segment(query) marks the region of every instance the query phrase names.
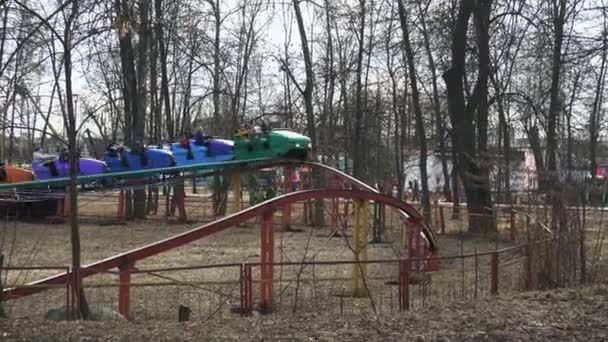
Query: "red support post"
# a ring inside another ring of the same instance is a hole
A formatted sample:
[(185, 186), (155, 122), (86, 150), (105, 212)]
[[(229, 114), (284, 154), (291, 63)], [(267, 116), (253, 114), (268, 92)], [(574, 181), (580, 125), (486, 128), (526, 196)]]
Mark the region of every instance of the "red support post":
[(410, 259), (414, 259), (413, 266), (415, 270), (419, 270), (420, 268), (421, 259), (424, 255), (421, 255), (421, 235), (420, 237), (421, 229), (419, 223), (413, 222), (408, 225), (408, 230), (409, 234), (408, 239), (408, 254)]
[(491, 284), (490, 291), (492, 295), (497, 295), (498, 293), (498, 284), (499, 260), (499, 256), (498, 252), (493, 252), (491, 255)]
[(409, 287), (410, 263), (410, 259), (406, 259), (399, 262), (399, 286), (398, 291), (399, 289), (399, 310), (404, 311), (409, 310)]
[(119, 288), (118, 309), (119, 313), (128, 320), (131, 320), (130, 311), (130, 288), (131, 272), (133, 269), (133, 263), (128, 263), (119, 267)]
[[(292, 176), (294, 171), (292, 166), (286, 166), (284, 169), (284, 192), (285, 194), (289, 193), (293, 191), (293, 187)], [(287, 204), (283, 206), (282, 221), (283, 219), (283, 228), (289, 230), (287, 229), (291, 229), (291, 204)]]
[(274, 267), (274, 228), (273, 211), (267, 211), (262, 216), (261, 243), (261, 299), (259, 307), (261, 313), (270, 313), (272, 310), (273, 275)]
[(62, 198), (63, 199), (58, 199), (56, 203), (57, 203), (56, 212), (56, 216), (59, 218), (63, 217), (63, 213), (64, 211), (63, 206), (64, 208), (64, 199)]
[(429, 256), (429, 259), (427, 259), (424, 270), (432, 272), (433, 271), (437, 271), (440, 269), (439, 250), (436, 248), (431, 251), (431, 252)]

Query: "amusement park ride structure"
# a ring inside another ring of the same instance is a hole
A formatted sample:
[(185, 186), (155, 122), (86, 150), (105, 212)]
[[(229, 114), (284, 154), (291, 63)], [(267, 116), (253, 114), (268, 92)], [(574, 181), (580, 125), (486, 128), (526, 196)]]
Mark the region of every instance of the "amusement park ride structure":
[[(274, 213), (282, 209), (282, 225), (291, 226), (291, 208), (294, 203), (313, 199), (330, 200), (332, 213), (339, 212), (339, 199), (353, 200), (354, 206), (353, 250), (357, 263), (353, 269), (352, 276), (354, 293), (362, 291), (366, 272), (370, 201), (398, 210), (407, 236), (407, 258), (415, 261), (409, 264), (412, 270), (433, 270), (439, 268), (435, 260), (438, 253), (437, 241), (433, 230), (424, 222), (424, 218), (410, 205), (380, 193), (376, 189), (349, 175), (324, 164), (295, 160), (260, 158), (259, 159), (227, 161), (201, 165), (197, 164), (164, 168), (122, 172), (78, 177), (78, 184), (111, 184), (122, 189), (152, 176), (165, 175), (184, 176), (191, 173), (203, 171), (231, 176), (231, 187), (235, 200), (232, 214), (175, 236), (83, 266), (78, 270), (73, 270), (30, 283), (25, 286), (5, 289), (2, 298), (8, 300), (37, 293), (73, 281), (72, 291), (77, 291), (81, 278), (118, 268), (120, 281), (118, 307), (122, 315), (129, 318), (130, 284), (131, 273), (135, 270), (136, 262), (149, 257), (187, 244), (240, 224), (253, 218), (259, 218), (261, 234), (260, 273), (260, 290), (258, 308), (266, 313), (272, 310), (274, 247)], [(283, 168), (285, 177), (283, 195), (244, 209), (240, 200), (242, 188), (241, 174), (258, 169), (277, 168)], [(292, 174), (297, 167), (316, 168), (329, 176), (332, 184), (328, 188), (293, 191)], [(67, 186), (68, 178), (51, 179), (10, 184), (0, 184), (0, 193), (17, 194), (21, 191), (35, 189), (61, 189)], [(175, 198), (181, 220), (186, 221), (184, 182), (176, 183)], [(332, 226), (337, 226), (336, 215), (332, 215)], [(124, 207), (124, 199), (118, 204)], [(118, 213), (124, 212), (120, 206)], [(79, 296), (73, 296), (75, 301)]]

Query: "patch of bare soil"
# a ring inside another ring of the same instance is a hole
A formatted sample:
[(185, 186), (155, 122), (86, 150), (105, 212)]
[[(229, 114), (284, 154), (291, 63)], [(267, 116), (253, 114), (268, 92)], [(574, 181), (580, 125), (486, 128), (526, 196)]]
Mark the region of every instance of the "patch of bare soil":
[(595, 287), (524, 293), (511, 298), (493, 298), (472, 302), (458, 302), (439, 308), (429, 308), (419, 312), (380, 316), (366, 315), (328, 315), (323, 313), (274, 316), (270, 315), (245, 318), (230, 315), (224, 319), (205, 322), (152, 322), (137, 324), (117, 321), (105, 322), (65, 322), (35, 321), (24, 319), (0, 320), (0, 340), (7, 341), (190, 341), (213, 340), (292, 340), (346, 341), (459, 340), (494, 341), (531, 340), (570, 341), (574, 340), (599, 341), (608, 339), (608, 287), (603, 285)]

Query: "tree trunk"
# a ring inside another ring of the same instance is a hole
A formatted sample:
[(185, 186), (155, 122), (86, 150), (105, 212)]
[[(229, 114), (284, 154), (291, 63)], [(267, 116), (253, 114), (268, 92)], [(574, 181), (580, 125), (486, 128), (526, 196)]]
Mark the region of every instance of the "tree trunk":
[[(566, 158), (567, 166), (567, 179), (571, 182), (571, 172), (573, 168), (572, 158), (573, 152), (572, 126), (572, 119), (573, 105), (577, 96), (579, 86), (580, 76), (580, 70), (575, 75), (573, 83), (573, 87), (566, 115), (567, 143), (567, 154)], [(591, 170), (593, 178), (595, 174), (595, 170)]]
[[(133, 111), (133, 138), (132, 143), (139, 145), (143, 148), (145, 135), (145, 127), (147, 107), (147, 82), (148, 61), (147, 59), (149, 47), (150, 31), (149, 17), (150, 11), (150, 0), (139, 0), (139, 12), (140, 25), (137, 61), (137, 69), (136, 106), (137, 110)], [(134, 192), (134, 216), (137, 218), (146, 218), (146, 194), (145, 189), (136, 189)]]
[(360, 22), (358, 30), (358, 48), (356, 64), (356, 83), (355, 106), (354, 134), (353, 139), (353, 175), (357, 178), (363, 178), (365, 173), (362, 153), (362, 133), (361, 135), (363, 120), (362, 95), (362, 69), (364, 48), (365, 44), (364, 40), (364, 36), (366, 21), (366, 0), (359, 0), (359, 18)]
[[(213, 55), (213, 99), (212, 97), (213, 105), (213, 123), (212, 130), (213, 134), (218, 134), (221, 126), (220, 109), (220, 62), (221, 64), (220, 55), (220, 46), (221, 42), (220, 37), (221, 22), (219, 0), (214, 3), (213, 0), (206, 0), (212, 8), (214, 19), (214, 32)], [(227, 133), (226, 131), (221, 133)]]
[[(78, 191), (77, 182), (79, 158), (78, 154), (77, 137), (77, 126), (72, 87), (72, 58), (71, 60), (72, 25), (78, 14), (79, 1), (75, 0), (72, 3), (71, 11), (67, 18), (63, 39), (64, 57), (64, 70), (66, 94), (67, 118), (64, 118), (68, 139), (68, 145), (69, 173), (70, 177), (69, 182), (70, 220), (70, 229), (72, 253), (72, 271), (77, 275), (79, 274), (81, 265), (81, 251), (78, 216)], [(88, 319), (90, 315), (89, 310), (80, 276), (76, 276), (76, 287), (80, 292), (76, 294), (78, 297), (78, 315), (84, 319)]]
[[(306, 80), (303, 94), (305, 105), (307, 124), (307, 130), (312, 143), (312, 153), (313, 159), (315, 162), (318, 154), (318, 140), (316, 134), (316, 130), (314, 118), (313, 98), (314, 76), (312, 61), (305, 28), (301, 11), (299, 4), (299, 0), (293, 0), (293, 3), (301, 42), (302, 50), (304, 56)], [(320, 227), (324, 225), (324, 216), (323, 201), (319, 200), (315, 202), (315, 226)], [(321, 187), (322, 178), (319, 171), (313, 171), (313, 187)]]
[[(494, 84), (496, 100), (499, 118), (499, 136), (502, 136), (503, 144), (504, 168), (500, 173), (504, 173), (504, 183), (506, 195), (506, 203), (511, 203), (512, 202), (510, 186), (510, 159), (511, 147), (509, 127), (506, 119), (506, 115), (504, 107), (502, 93), (495, 74), (491, 78)], [(498, 182), (500, 186), (501, 180), (499, 176)]]
[(150, 103), (150, 112), (153, 116), (153, 120), (149, 120), (152, 127), (150, 136), (155, 143), (158, 144), (162, 143), (162, 108), (160, 100), (159, 102), (158, 85), (158, 39), (156, 35), (158, 30), (157, 26), (162, 24), (158, 23), (155, 23), (155, 27), (154, 34), (150, 33), (150, 96), (151, 94)]
[(459, 181), (459, 167), (458, 163), (457, 154), (454, 143), (453, 142), (454, 138), (452, 138), (452, 178), (451, 176), (453, 194), (452, 199), (453, 197), (453, 202), (452, 219), (456, 220), (460, 219), (460, 198), (459, 194), (460, 190)]
[(167, 49), (165, 45), (165, 38), (163, 32), (162, 0), (155, 0), (155, 14), (158, 25), (156, 25), (156, 38), (159, 45), (160, 55), (161, 77), (161, 102), (164, 102), (166, 127), (167, 131), (166, 134), (166, 138), (170, 139), (175, 138), (175, 128), (171, 112), (171, 108), (169, 91), (167, 67)]
[(422, 9), (422, 5), (419, 1), (420, 17), (425, 50), (428, 58), (430, 72), (431, 72), (432, 89), (433, 95), (432, 102), (436, 125), (437, 134), (442, 170), (444, 181), (444, 185), (442, 189), (445, 197), (448, 202), (452, 201), (452, 197), (450, 189), (450, 177), (447, 164), (445, 137), (445, 131), (443, 117), (441, 113), (439, 92), (438, 90), (436, 66), (430, 45), (430, 41), (425, 20), (426, 13)]
[(6, 315), (3, 308), (3, 292), (4, 290), (3, 285), (3, 281), (4, 277), (2, 269), (3, 269), (4, 256), (1, 252), (0, 255), (0, 318), (6, 318)]
[(595, 177), (596, 170), (598, 165), (597, 162), (597, 147), (600, 130), (601, 129), (602, 115), (603, 96), (606, 73), (606, 60), (608, 51), (606, 45), (606, 38), (604, 40), (601, 62), (598, 79), (597, 80), (594, 98), (593, 105), (589, 121), (589, 134), (590, 139), (589, 146), (590, 172), (592, 177)]
[[(492, 204), (489, 181), (489, 166), (486, 161), (487, 127), (487, 84), (489, 73), (489, 17), (491, 5), (491, 0), (475, 2), (462, 0), (460, 6), (454, 30), (452, 50), (452, 66), (445, 72), (444, 77), (448, 92), (448, 105), (453, 128), (452, 136), (457, 155), (459, 170), (463, 183), (466, 196), (469, 219), (469, 231), (480, 232), (488, 230), (495, 231), (495, 224), (492, 213)], [(464, 81), (466, 71), (466, 63), (467, 35), (469, 19), (473, 15), (476, 28), (477, 45), (479, 50), (477, 81), (473, 91), (465, 102)], [(476, 130), (474, 122), (478, 125)]]
[(430, 196), (428, 184), (427, 165), (427, 153), (426, 138), (418, 90), (415, 65), (414, 64), (414, 54), (410, 43), (409, 32), (406, 15), (402, 0), (398, 0), (399, 14), (407, 58), (408, 69), (409, 73), (410, 85), (412, 93), (412, 100), (414, 109), (415, 119), (416, 133), (418, 137), (419, 149), (419, 163), (422, 192), (421, 202), (423, 209), (423, 213), (428, 224), (431, 222), (431, 209)]

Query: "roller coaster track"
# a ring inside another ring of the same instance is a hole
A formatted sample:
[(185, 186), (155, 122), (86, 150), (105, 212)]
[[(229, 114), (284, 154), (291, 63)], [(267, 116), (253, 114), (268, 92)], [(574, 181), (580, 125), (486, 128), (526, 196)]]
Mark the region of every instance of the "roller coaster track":
[[(119, 189), (130, 185), (124, 183), (125, 180), (142, 178), (164, 174), (176, 175), (180, 173), (195, 172), (208, 170), (205, 176), (230, 172), (239, 172), (279, 166), (300, 166), (304, 165), (319, 168), (335, 176), (343, 181), (349, 182), (356, 188), (378, 193), (376, 189), (362, 181), (330, 166), (319, 163), (288, 159), (259, 158), (259, 159), (227, 161), (214, 163), (195, 164), (191, 165), (133, 171), (119, 172), (77, 177), (77, 184), (85, 184), (93, 182), (102, 183), (113, 183), (113, 185), (105, 186), (105, 190)], [(0, 184), (0, 200), (7, 200), (6, 195), (14, 201), (20, 201), (19, 197), (26, 198), (33, 194), (27, 193), (23, 196), (19, 196), (19, 190), (29, 189), (33, 190), (48, 187), (64, 187), (68, 185), (70, 179), (65, 177), (46, 180), (24, 182), (8, 184)], [(400, 215), (404, 221), (413, 221), (422, 227), (422, 235), (429, 249), (436, 249), (436, 240), (433, 230), (425, 223), (423, 217), (410, 205), (408, 210), (399, 210)]]
[[(415, 223), (419, 215), (411, 206), (398, 200), (376, 192), (361, 190), (323, 189), (314, 189), (293, 192), (271, 199), (241, 211), (174, 236), (84, 266), (80, 270), (80, 277), (86, 277), (107, 271), (111, 269), (131, 265), (138, 261), (184, 245), (222, 231), (256, 217), (262, 216), (290, 204), (311, 199), (328, 199), (339, 198), (357, 200), (374, 201), (397, 209), (409, 215)], [(63, 273), (30, 283), (25, 286), (4, 290), (4, 300), (13, 299), (41, 292), (50, 288), (64, 285), (69, 277), (68, 273)]]
[[(76, 184), (85, 184), (94, 182), (101, 183), (112, 183), (123, 180), (132, 179), (139, 179), (162, 174), (178, 174), (182, 172), (193, 172), (205, 170), (220, 170), (234, 168), (246, 168), (254, 164), (273, 161), (273, 158), (259, 158), (261, 159), (238, 160), (209, 163), (187, 165), (162, 168), (137, 170), (133, 171), (115, 172), (82, 176), (78, 176), (76, 180)], [(49, 179), (14, 183), (0, 184), (0, 192), (15, 191), (26, 189), (50, 187), (66, 187), (70, 181), (69, 176)]]
[[(257, 169), (281, 166), (309, 166), (321, 169), (337, 177), (343, 181), (349, 182), (356, 188), (378, 193), (376, 189), (362, 181), (330, 166), (324, 164), (297, 160), (265, 158), (260, 159), (240, 160), (229, 161), (162, 168), (110, 173), (105, 174), (82, 176), (77, 177), (77, 184), (85, 184), (95, 182), (100, 184), (109, 183), (113, 185), (106, 185), (104, 189), (109, 190), (126, 186), (123, 181), (137, 179), (164, 174), (175, 174), (208, 170), (207, 176), (220, 173), (231, 172), (243, 172)], [(32, 189), (42, 189), (46, 187), (66, 187), (69, 183), (69, 178), (64, 177), (45, 180), (41, 180), (7, 184), (0, 184), (0, 199), (6, 200), (5, 196), (11, 196), (10, 191), (19, 196), (19, 190)], [(398, 210), (403, 220), (412, 221), (421, 225), (423, 237), (430, 249), (434, 249), (436, 245), (436, 239), (432, 229), (425, 224), (422, 216), (413, 207), (409, 206), (407, 210)], [(25, 198), (28, 196), (20, 196)]]

